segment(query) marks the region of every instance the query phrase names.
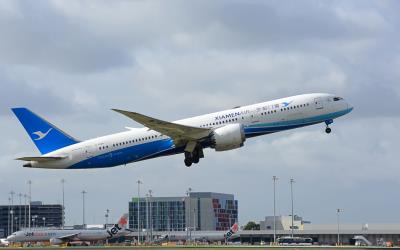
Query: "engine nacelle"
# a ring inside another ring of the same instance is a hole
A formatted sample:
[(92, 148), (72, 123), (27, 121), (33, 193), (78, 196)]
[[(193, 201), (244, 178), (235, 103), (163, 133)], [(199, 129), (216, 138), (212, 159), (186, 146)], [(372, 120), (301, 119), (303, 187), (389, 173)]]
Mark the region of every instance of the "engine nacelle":
[(235, 149), (243, 146), (243, 144), (246, 138), (245, 137), (243, 125), (239, 124), (231, 124), (218, 128), (213, 131), (212, 140), (212, 145), (211, 147), (215, 149), (217, 151), (223, 151)]
[(60, 244), (65, 243), (61, 240), (56, 238), (51, 238), (50, 240), (50, 244), (53, 245), (62, 245)]

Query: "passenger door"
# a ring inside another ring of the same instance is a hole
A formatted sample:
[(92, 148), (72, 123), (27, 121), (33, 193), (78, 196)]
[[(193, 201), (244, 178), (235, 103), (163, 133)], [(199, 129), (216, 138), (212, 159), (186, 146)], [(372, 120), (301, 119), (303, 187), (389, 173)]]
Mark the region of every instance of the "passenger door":
[(94, 154), (93, 150), (93, 146), (91, 145), (87, 145), (89, 146), (85, 146), (84, 149), (84, 156), (87, 158), (91, 158)]
[(314, 100), (314, 104), (316, 109), (323, 109), (323, 102), (321, 97), (316, 98)]

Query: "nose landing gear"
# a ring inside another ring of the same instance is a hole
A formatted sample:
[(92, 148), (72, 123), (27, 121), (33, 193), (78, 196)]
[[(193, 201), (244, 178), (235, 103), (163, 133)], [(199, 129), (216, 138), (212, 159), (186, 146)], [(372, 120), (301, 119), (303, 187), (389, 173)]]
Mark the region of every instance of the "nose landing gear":
[(330, 129), (329, 124), (332, 124), (333, 122), (332, 118), (331, 120), (327, 120), (325, 121), (326, 127), (325, 131), (327, 134), (331, 133), (331, 127)]

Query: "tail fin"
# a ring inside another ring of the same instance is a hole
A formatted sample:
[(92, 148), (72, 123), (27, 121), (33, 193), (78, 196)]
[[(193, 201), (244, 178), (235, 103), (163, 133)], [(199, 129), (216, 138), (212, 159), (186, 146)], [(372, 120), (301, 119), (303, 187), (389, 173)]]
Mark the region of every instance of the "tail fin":
[(225, 233), (225, 238), (228, 239), (232, 237), (237, 231), (238, 233), (239, 227), (237, 223), (234, 223), (228, 232)]
[(55, 126), (26, 108), (12, 108), (12, 110), (17, 117), (36, 146), (42, 155), (64, 147), (80, 142), (64, 132)]
[(132, 231), (126, 228), (128, 221), (128, 214), (123, 214), (123, 216), (119, 219), (118, 223), (114, 225), (111, 229), (107, 229), (106, 232), (108, 233), (108, 237), (107, 238), (109, 239), (120, 236), (127, 233), (131, 232)]
[(128, 221), (128, 214), (126, 213), (127, 214), (123, 214), (120, 219), (119, 218), (118, 224), (117, 224), (120, 229), (126, 229)]

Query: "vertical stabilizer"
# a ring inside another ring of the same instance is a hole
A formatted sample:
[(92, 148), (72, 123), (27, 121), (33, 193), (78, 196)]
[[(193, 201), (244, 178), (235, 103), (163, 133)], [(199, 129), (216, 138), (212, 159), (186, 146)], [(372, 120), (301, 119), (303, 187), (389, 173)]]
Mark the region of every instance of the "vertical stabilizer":
[(64, 132), (55, 126), (26, 108), (12, 108), (12, 110), (23, 126), (30, 137), (42, 155), (64, 147), (80, 142), (75, 139)]
[(128, 214), (123, 214), (119, 220), (118, 223), (119, 228), (124, 229), (127, 227), (128, 219)]

